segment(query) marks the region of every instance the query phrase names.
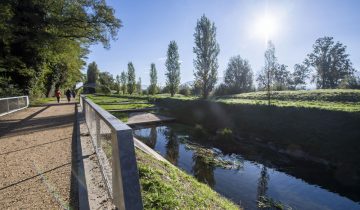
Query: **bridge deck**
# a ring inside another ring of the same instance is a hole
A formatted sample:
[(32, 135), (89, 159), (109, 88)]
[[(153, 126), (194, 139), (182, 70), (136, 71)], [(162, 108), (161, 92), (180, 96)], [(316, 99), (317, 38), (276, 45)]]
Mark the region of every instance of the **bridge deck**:
[(134, 125), (147, 124), (165, 122), (174, 121), (175, 119), (176, 118), (166, 117), (161, 115), (149, 113), (141, 112), (137, 112), (139, 113), (130, 113), (129, 116), (127, 123), (129, 126)]
[(72, 172), (72, 168), (75, 164), (73, 136), (74, 118), (74, 104), (61, 103), (61, 104), (30, 108), (4, 116), (0, 117), (0, 209), (62, 209), (71, 207), (76, 209), (77, 203), (77, 196), (75, 180)]

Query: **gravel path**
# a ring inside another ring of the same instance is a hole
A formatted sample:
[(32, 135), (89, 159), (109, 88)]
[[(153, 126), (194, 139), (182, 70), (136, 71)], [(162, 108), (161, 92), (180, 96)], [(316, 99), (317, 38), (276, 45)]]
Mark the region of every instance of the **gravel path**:
[(73, 103), (59, 103), (61, 104), (30, 108), (1, 117), (0, 120), (0, 209), (58, 209), (77, 208), (77, 196), (75, 179), (72, 173), (72, 168), (74, 164), (75, 148), (73, 138), (74, 121), (75, 117), (74, 113), (75, 107)]

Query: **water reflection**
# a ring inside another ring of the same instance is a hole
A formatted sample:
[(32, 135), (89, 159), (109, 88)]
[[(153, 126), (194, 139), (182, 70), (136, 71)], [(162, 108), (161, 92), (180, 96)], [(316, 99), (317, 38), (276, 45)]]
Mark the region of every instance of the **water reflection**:
[(213, 164), (209, 163), (210, 162), (205, 159), (208, 157), (203, 157), (205, 156), (199, 154), (200, 152), (199, 150), (195, 150), (192, 157), (193, 161), (192, 172), (195, 177), (200, 181), (208, 185), (213, 188), (215, 186), (214, 171), (215, 168)]
[(179, 143), (176, 135), (173, 129), (162, 129), (163, 134), (165, 135), (167, 140), (166, 147), (166, 155), (165, 157), (168, 161), (177, 166), (178, 165), (179, 149)]
[(263, 199), (266, 195), (268, 188), (268, 183), (270, 178), (268, 173), (267, 168), (266, 166), (262, 166), (259, 177), (258, 181), (257, 192), (257, 200), (259, 201)]
[(150, 132), (149, 140), (147, 141), (148, 143), (147, 145), (152, 148), (156, 148), (155, 147), (157, 140), (157, 132), (156, 127), (151, 127)]

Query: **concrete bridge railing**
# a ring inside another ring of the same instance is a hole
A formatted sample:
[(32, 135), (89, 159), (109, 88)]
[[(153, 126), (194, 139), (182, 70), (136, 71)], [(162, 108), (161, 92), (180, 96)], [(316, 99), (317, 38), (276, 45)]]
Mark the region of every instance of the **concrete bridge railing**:
[(27, 108), (29, 105), (29, 97), (27, 96), (16, 96), (18, 97), (14, 97), (0, 98), (0, 116), (1, 116), (14, 112)]
[[(114, 205), (119, 209), (143, 209), (142, 199), (141, 195), (138, 171), (135, 153), (132, 129), (115, 117), (82, 95), (80, 97), (80, 103), (82, 107), (85, 118), (100, 165), (102, 175), (105, 181), (108, 192), (113, 201)], [(111, 156), (109, 158), (106, 157), (106, 153)]]

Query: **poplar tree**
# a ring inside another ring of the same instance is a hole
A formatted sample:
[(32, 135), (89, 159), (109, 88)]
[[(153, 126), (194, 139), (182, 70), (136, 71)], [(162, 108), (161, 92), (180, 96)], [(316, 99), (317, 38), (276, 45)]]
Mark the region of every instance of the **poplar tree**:
[(128, 81), (127, 87), (128, 85), (128, 92), (130, 95), (136, 91), (136, 82), (135, 69), (131, 61), (130, 63), (129, 61), (128, 66), (128, 79), (127, 83)]
[(167, 59), (165, 65), (166, 65), (167, 73), (166, 72), (167, 80), (166, 82), (172, 98), (174, 96), (178, 89), (178, 87), (180, 83), (180, 64), (179, 60), (178, 47), (175, 41), (171, 41), (168, 47), (167, 55)]
[(121, 89), (124, 95), (125, 94), (127, 93), (127, 76), (125, 72), (123, 71), (121, 74), (120, 78), (121, 84)]
[(139, 76), (138, 81), (136, 85), (136, 88), (139, 95), (143, 94), (142, 93), (142, 87), (141, 76), (140, 78)]
[(153, 95), (156, 94), (157, 84), (157, 71), (154, 63), (151, 64), (150, 73), (150, 82), (149, 93)]
[(194, 35), (195, 41), (195, 47), (192, 49), (196, 56), (196, 59), (194, 59), (194, 64), (195, 70), (194, 74), (196, 83), (200, 85), (202, 93), (203, 98), (208, 98), (209, 94), (213, 89), (217, 81), (217, 76), (218, 62), (217, 57), (220, 51), (219, 45), (216, 40), (216, 30), (215, 23), (210, 21), (204, 14), (197, 22)]

